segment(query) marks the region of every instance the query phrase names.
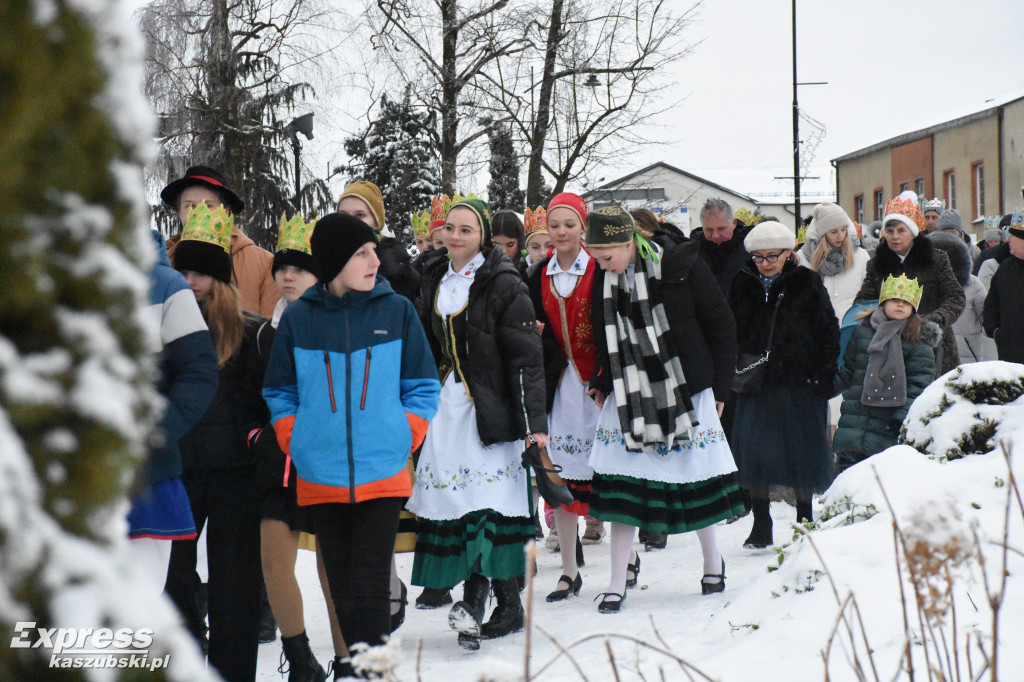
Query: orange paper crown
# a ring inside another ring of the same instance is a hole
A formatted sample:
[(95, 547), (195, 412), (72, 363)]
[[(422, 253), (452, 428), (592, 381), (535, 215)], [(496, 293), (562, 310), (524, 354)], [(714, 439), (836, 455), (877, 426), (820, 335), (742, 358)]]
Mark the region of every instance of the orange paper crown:
[(524, 215), (524, 221), (525, 233), (527, 240), (532, 234), (539, 233), (547, 234), (547, 211), (542, 205), (534, 210), (527, 208)]
[(894, 197), (887, 202), (884, 213), (887, 220), (889, 216), (898, 215), (904, 216), (914, 222), (919, 230), (923, 228), (923, 217), (916, 203), (910, 199), (901, 199), (898, 197)]
[(432, 197), (430, 213), (429, 232), (432, 232), (436, 229), (443, 226), (445, 222), (447, 213), (452, 203), (451, 199), (446, 193), (445, 195)]

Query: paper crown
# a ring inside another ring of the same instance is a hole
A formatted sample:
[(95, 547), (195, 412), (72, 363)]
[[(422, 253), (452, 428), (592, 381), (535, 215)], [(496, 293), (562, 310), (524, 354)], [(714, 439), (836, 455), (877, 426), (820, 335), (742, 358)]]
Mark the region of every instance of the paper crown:
[(1011, 215), (1011, 220), (1008, 229), (1009, 233), (1016, 237), (1024, 238), (1024, 209), (1015, 209)]
[(908, 279), (905, 274), (901, 274), (897, 279), (890, 274), (883, 282), (880, 290), (879, 301), (880, 305), (888, 300), (897, 299), (905, 301), (909, 303), (917, 310), (923, 293), (923, 288), (916, 278), (912, 279)]
[(524, 221), (525, 235), (527, 239), (533, 234), (548, 234), (547, 221), (547, 211), (542, 205), (533, 210), (526, 208), (524, 215)]
[(412, 213), (410, 219), (413, 230), (414, 236), (425, 236), (429, 235), (432, 218), (432, 210), (425, 210), (419, 213)]
[(1000, 229), (1000, 224), (1002, 217), (1001, 215), (995, 215), (993, 216), (984, 218), (984, 229)]
[(307, 254), (311, 254), (310, 240), (316, 223), (316, 218), (308, 223), (304, 222), (301, 213), (297, 213), (288, 221), (283, 212), (280, 220), (277, 247), (277, 251), (288, 250), (296, 250)]
[(195, 241), (209, 243), (219, 247), (229, 254), (231, 253), (231, 240), (234, 224), (234, 216), (222, 205), (218, 206), (215, 210), (211, 211), (205, 203), (200, 203), (190, 209), (182, 232), (181, 241)]
[(751, 226), (756, 225), (760, 217), (752, 211), (744, 207), (739, 207), (734, 212), (734, 217), (746, 225)]
[(807, 233), (810, 226), (801, 226), (797, 233), (797, 244), (800, 245), (807, 243)]
[(445, 195), (432, 197), (431, 203), (429, 227), (429, 232), (431, 232), (444, 224), (448, 210), (453, 202), (447, 194), (443, 194)]
[(884, 221), (888, 222), (890, 216), (902, 216), (912, 221), (916, 226), (919, 231), (923, 225), (923, 217), (916, 203), (909, 199), (902, 199), (898, 197), (894, 197), (887, 202), (884, 213)]
[(929, 200), (924, 201), (921, 211), (922, 214), (929, 211), (934, 211), (940, 213), (945, 209), (946, 203), (944, 199), (934, 198)]

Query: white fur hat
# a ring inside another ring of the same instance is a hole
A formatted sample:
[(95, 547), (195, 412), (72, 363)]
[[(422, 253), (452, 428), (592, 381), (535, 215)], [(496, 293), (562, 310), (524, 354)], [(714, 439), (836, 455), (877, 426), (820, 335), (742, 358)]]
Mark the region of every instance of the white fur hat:
[(822, 202), (813, 208), (812, 213), (816, 234), (815, 236), (819, 238), (834, 229), (844, 227), (849, 227), (851, 224), (850, 218), (842, 207), (832, 202)]
[(776, 221), (766, 221), (757, 224), (747, 235), (744, 240), (744, 246), (748, 253), (761, 250), (788, 249), (796, 248), (796, 236), (791, 229)]

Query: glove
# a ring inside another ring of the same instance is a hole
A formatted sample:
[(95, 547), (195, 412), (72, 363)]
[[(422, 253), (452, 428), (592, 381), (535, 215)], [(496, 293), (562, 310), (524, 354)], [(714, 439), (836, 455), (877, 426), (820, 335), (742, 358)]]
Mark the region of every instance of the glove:
[(942, 329), (945, 325), (945, 318), (939, 311), (934, 311), (930, 313), (923, 316), (924, 319), (935, 323)]

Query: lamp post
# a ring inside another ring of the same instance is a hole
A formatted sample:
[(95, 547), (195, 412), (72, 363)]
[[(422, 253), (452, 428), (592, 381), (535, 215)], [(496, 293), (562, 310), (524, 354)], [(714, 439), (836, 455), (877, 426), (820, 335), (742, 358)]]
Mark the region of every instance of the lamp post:
[(292, 120), (284, 129), (285, 133), (291, 141), (294, 155), (295, 193), (294, 203), (296, 212), (301, 211), (300, 198), (301, 191), (300, 176), (300, 153), (302, 145), (298, 137), (299, 132), (309, 140), (313, 139), (313, 113), (307, 113)]

